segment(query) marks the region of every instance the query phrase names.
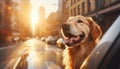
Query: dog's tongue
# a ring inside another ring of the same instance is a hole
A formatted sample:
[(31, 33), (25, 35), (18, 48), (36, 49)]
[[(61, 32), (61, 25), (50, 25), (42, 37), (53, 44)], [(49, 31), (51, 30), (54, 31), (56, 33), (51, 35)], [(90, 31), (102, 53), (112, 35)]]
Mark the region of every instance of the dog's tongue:
[(65, 40), (66, 45), (67, 44), (71, 44), (78, 41), (79, 39), (80, 41), (80, 37), (78, 35), (77, 37), (67, 38)]

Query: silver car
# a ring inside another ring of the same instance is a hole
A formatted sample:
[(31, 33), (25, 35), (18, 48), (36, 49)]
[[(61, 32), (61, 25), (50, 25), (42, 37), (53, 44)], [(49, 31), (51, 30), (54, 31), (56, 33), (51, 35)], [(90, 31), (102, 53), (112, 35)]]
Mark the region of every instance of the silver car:
[(63, 38), (59, 38), (57, 41), (57, 46), (60, 48), (65, 48), (65, 43)]
[(52, 36), (48, 36), (47, 40), (46, 38), (46, 43), (48, 44), (55, 45), (57, 40), (55, 40), (57, 39)]

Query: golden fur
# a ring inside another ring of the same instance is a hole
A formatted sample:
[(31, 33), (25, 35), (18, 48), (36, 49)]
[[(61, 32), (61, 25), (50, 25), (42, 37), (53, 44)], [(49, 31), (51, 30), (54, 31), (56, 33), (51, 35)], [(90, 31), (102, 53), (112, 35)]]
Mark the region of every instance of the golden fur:
[[(66, 47), (63, 53), (63, 64), (65, 65), (65, 69), (79, 69), (82, 63), (85, 59), (90, 53), (93, 49), (97, 43), (97, 42), (99, 39), (101, 35), (102, 34), (101, 29), (93, 20), (92, 18), (88, 17), (84, 17), (80, 15), (75, 17), (70, 17), (67, 22), (68, 23), (64, 23), (69, 26), (63, 26), (61, 30), (62, 34), (64, 38), (68, 44), (67, 46), (66, 44)], [(70, 37), (68, 36), (71, 35)], [(70, 28), (67, 28), (68, 27)]]

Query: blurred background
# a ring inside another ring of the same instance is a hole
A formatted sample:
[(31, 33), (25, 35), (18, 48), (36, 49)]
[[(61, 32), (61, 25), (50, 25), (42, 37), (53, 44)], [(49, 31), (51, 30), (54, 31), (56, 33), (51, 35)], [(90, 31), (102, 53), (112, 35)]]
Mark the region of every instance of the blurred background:
[(120, 1), (118, 0), (0, 0), (0, 38), (0, 43), (6, 42), (10, 42), (15, 39), (21, 39), (25, 37), (33, 37), (37, 36), (39, 37), (53, 35), (57, 37), (57, 38), (61, 37), (60, 34), (60, 28), (62, 23), (66, 22), (69, 17), (72, 16), (81, 15), (88, 16), (92, 17), (102, 28), (104, 34), (108, 28), (109, 28), (116, 18), (120, 13)]

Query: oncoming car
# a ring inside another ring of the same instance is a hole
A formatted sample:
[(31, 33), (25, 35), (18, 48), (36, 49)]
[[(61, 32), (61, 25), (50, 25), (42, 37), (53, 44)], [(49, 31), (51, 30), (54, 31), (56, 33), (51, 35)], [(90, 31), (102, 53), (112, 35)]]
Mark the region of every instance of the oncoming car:
[(46, 41), (46, 37), (41, 37), (41, 41), (45, 41), (44, 42)]

